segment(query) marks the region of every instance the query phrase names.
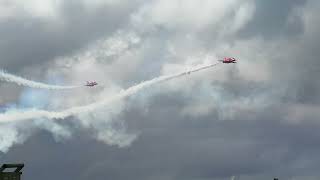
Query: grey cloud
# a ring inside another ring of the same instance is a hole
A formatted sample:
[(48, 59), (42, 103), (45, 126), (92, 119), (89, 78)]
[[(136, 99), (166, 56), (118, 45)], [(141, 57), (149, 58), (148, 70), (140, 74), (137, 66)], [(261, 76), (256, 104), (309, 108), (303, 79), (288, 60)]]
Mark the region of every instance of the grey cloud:
[[(319, 54), (317, 49), (319, 40), (315, 33), (309, 38), (304, 36), (306, 27), (301, 17), (289, 25), (285, 22), (295, 6), (303, 8), (311, 1), (262, 1), (255, 1), (256, 7), (255, 15), (248, 25), (235, 36), (219, 39), (206, 34), (193, 34), (195, 41), (184, 39), (188, 31), (181, 32), (158, 27), (154, 31), (140, 34), (145, 46), (133, 47), (142, 50), (138, 58), (146, 58), (142, 62), (143, 68), (131, 73), (125, 85), (160, 74), (159, 69), (165, 63), (179, 62), (184, 56), (168, 59), (168, 42), (176, 40), (176, 45), (181, 44), (181, 51), (187, 54), (192, 51), (213, 50), (221, 44), (226, 44), (233, 48), (240, 48), (233, 43), (240, 40), (248, 40), (263, 36), (263, 44), (253, 44), (260, 48), (244, 49), (253, 55), (247, 58), (253, 63), (266, 62), (271, 68), (271, 78), (264, 81), (252, 81), (241, 77), (241, 69), (229, 68), (225, 74), (226, 81), (213, 80), (215, 73), (209, 73), (205, 80), (209, 88), (204, 91), (201, 83), (186, 83), (186, 89), (191, 88), (192, 92), (177, 90), (167, 90), (161, 85), (127, 99), (125, 111), (115, 118), (127, 122), (128, 131), (139, 135), (130, 147), (123, 148), (107, 145), (93, 139), (90, 130), (86, 132), (74, 132), (72, 138), (56, 142), (52, 136), (45, 131), (39, 131), (23, 144), (16, 145), (6, 154), (2, 154), (1, 161), (6, 162), (22, 161), (26, 163), (24, 179), (122, 179), (228, 179), (233, 175), (252, 179), (272, 179), (274, 175), (284, 179), (308, 176), (320, 177), (317, 168), (320, 160), (317, 154), (319, 150), (319, 125), (317, 117), (310, 120), (306, 118), (297, 123), (288, 120), (288, 108), (297, 104), (306, 104), (319, 105), (319, 84), (316, 78), (319, 76)], [(28, 65), (38, 63), (42, 59), (49, 60), (57, 56), (67, 55), (84, 47), (91, 41), (125, 26), (128, 21), (128, 17), (138, 5), (125, 5), (121, 12), (116, 9), (111, 12), (102, 8), (93, 14), (83, 14), (80, 6), (73, 2), (65, 6), (64, 13), (68, 26), (57, 34), (46, 30), (44, 25), (39, 21), (33, 22), (37, 25), (24, 27), (22, 18), (8, 23), (1, 31), (8, 36), (8, 42), (0, 50), (8, 60), (1, 61), (0, 65), (11, 70), (18, 70)], [(196, 106), (197, 95), (202, 96), (209, 102), (217, 103), (215, 97), (211, 96), (212, 88), (217, 86), (221, 100), (227, 103), (223, 106), (218, 104), (208, 113), (198, 117), (189, 116), (181, 114), (181, 110), (187, 106)], [(226, 120), (220, 115), (236, 107), (236, 116), (231, 116)], [(21, 26), (35, 33), (26, 36)], [(27, 42), (34, 40), (34, 46), (30, 46)], [(91, 27), (97, 27), (94, 32), (90, 33)], [(242, 104), (245, 99), (250, 103)], [(320, 31), (316, 25), (314, 31)], [(23, 56), (30, 56), (22, 61)], [(261, 96), (265, 98), (256, 102)], [(47, 52), (50, 46), (53, 51)], [(19, 43), (20, 39), (24, 39), (23, 43)], [(240, 104), (232, 105), (233, 101)], [(210, 27), (204, 32), (210, 32)], [(105, 17), (110, 13), (112, 17)], [(114, 16), (121, 19), (114, 20)], [(276, 48), (269, 48), (276, 44)], [(259, 74), (259, 70), (252, 69)], [(7, 87), (6, 92), (12, 87)], [(315, 17), (317, 12), (313, 12)]]
[[(186, 119), (179, 116), (176, 112), (184, 105), (180, 101), (168, 103), (165, 99), (170, 97), (165, 96), (153, 100), (150, 104), (151, 111), (146, 114), (141, 114), (139, 110), (130, 110), (121, 117), (128, 120), (129, 126), (138, 128), (141, 132), (140, 137), (128, 148), (120, 148), (103, 145), (87, 138), (85, 134), (78, 134), (73, 139), (57, 143), (46, 133), (42, 132), (38, 133), (23, 145), (16, 146), (4, 157), (3, 161), (23, 160), (28, 166), (26, 166), (24, 178), (31, 178), (40, 179), (46, 177), (50, 179), (62, 178), (93, 179), (99, 179), (103, 177), (115, 179), (159, 179), (163, 178), (172, 179), (225, 179), (233, 175), (248, 176), (254, 176), (258, 174), (264, 174), (268, 176), (277, 175), (285, 178), (306, 173), (305, 171), (299, 173), (295, 172), (301, 162), (307, 161), (307, 166), (312, 166), (318, 160), (312, 158), (312, 154), (316, 153), (319, 148), (317, 141), (318, 137), (317, 129), (319, 125), (308, 124), (302, 125), (292, 125), (280, 122), (282, 109), (272, 110), (273, 114), (264, 113), (256, 120), (246, 120), (238, 119), (234, 121), (219, 121), (213, 113), (204, 118), (192, 119)], [(38, 152), (36, 156), (32, 154)]]
[(81, 2), (70, 1), (63, 4), (61, 11), (61, 17), (57, 20), (50, 20), (25, 16), (12, 17), (6, 21), (2, 21), (0, 25), (0, 31), (2, 42), (0, 46), (1, 59), (0, 64), (1, 67), (10, 71), (17, 70), (21, 67), (33, 65), (43, 64), (48, 61), (52, 60), (56, 57), (65, 56), (74, 53), (100, 37), (112, 33), (121, 27), (126, 25), (128, 21), (130, 13), (134, 10), (138, 2), (121, 3), (116, 10), (113, 6), (105, 6), (89, 11)]
[(272, 1), (257, 0), (255, 2), (256, 6), (256, 10), (253, 18), (247, 26), (241, 31), (241, 35), (249, 37), (253, 35), (258, 35), (263, 36), (267, 39), (274, 37), (276, 38), (283, 36), (294, 35), (303, 33), (303, 23), (301, 17), (296, 17), (293, 21), (289, 23), (288, 21), (291, 14), (296, 7), (300, 7), (305, 5), (307, 1), (305, 0), (285, 0), (281, 1), (271, 0)]

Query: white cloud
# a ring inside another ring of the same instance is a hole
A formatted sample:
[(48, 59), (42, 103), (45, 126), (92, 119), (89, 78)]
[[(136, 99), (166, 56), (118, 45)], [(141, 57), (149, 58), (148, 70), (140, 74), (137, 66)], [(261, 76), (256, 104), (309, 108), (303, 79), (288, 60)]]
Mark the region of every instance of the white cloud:
[(46, 18), (53, 19), (58, 17), (59, 13), (59, 9), (61, 4), (61, 0), (30, 0), (26, 1), (22, 0), (0, 0), (0, 20), (12, 17), (21, 16), (25, 15), (38, 18)]
[(105, 6), (114, 6), (122, 3), (126, 1), (127, 0), (82, 0), (86, 7), (91, 8), (94, 10), (94, 9)]
[(166, 27), (170, 29), (178, 29), (186, 31), (200, 30), (209, 26), (216, 26), (218, 23), (227, 24), (235, 20), (229, 18), (232, 13), (236, 13), (235, 19), (236, 23), (234, 29), (238, 29), (248, 21), (252, 15), (253, 10), (254, 12), (254, 7), (251, 0), (246, 1), (226, 0), (222, 1), (202, 0), (198, 1), (190, 0), (154, 0), (142, 7), (137, 13), (133, 15), (133, 24), (147, 28), (154, 25), (161, 25)]
[[(61, 0), (0, 0), (0, 20), (5, 20), (9, 18), (19, 17), (23, 17), (25, 16), (35, 18), (39, 18), (47, 20), (62, 20), (61, 13), (61, 9), (64, 4), (69, 2)], [(88, 10), (95, 10), (104, 6), (113, 6), (118, 5), (125, 2), (120, 0), (80, 0), (76, 3), (82, 4)]]
[(236, 9), (233, 19), (227, 20), (226, 20), (225, 24), (226, 24), (225, 28), (222, 34), (233, 34), (238, 31), (242, 29), (253, 17), (255, 10), (255, 6), (253, 1), (248, 1), (240, 5), (239, 6), (237, 10)]

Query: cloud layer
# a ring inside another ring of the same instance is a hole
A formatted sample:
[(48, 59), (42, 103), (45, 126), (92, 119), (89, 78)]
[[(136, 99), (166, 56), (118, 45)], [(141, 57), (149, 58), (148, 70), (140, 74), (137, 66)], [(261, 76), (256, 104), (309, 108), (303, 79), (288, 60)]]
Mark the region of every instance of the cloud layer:
[[(272, 1), (254, 0), (199, 1), (185, 0), (117, 1), (107, 0), (53, 1), (49, 0), (41, 1), (33, 0), (27, 3), (16, 1), (0, 1), (0, 52), (1, 56), (0, 67), (16, 74), (51, 84), (74, 84), (94, 79), (104, 86), (92, 89), (76, 89), (72, 91), (55, 92), (23, 88), (0, 82), (0, 113), (34, 108), (46, 111), (56, 111), (98, 102), (142, 81), (192, 68), (197, 65), (210, 63), (225, 56), (233, 56), (240, 60), (236, 66), (217, 66), (214, 71), (201, 72), (149, 88), (128, 98), (117, 101), (111, 106), (60, 121), (49, 121), (45, 119), (32, 119), (30, 123), (23, 122), (0, 125), (0, 147), (5, 153), (0, 157), (3, 162), (22, 161), (26, 163), (25, 178), (40, 179), (58, 179), (99, 179), (106, 177), (113, 179), (214, 179), (270, 179), (276, 176), (282, 179), (318, 179), (319, 124), (318, 119), (320, 85), (316, 78), (319, 74), (319, 39), (317, 35), (320, 28), (318, 11), (320, 4), (314, 0), (296, 0)], [(61, 173), (51, 173), (49, 168)]]

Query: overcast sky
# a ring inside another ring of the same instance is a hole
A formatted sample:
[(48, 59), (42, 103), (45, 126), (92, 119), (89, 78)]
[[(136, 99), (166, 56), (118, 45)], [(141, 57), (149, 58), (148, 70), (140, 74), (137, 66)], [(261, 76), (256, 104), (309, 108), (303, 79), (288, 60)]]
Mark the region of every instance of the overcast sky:
[(238, 64), (221, 65), (205, 71), (148, 88), (130, 97), (113, 102), (90, 113), (81, 114), (62, 120), (37, 119), (0, 125), (0, 163), (24, 162), (23, 179), (46, 180), (62, 179), (97, 180), (103, 179), (122, 180), (199, 180), (256, 179), (267, 180), (277, 176), (282, 180), (315, 180), (320, 178), (320, 130), (320, 97), (319, 93), (320, 87), (320, 35), (320, 2), (315, 0), (86, 0), (0, 0), (0, 69), (30, 79), (51, 84), (74, 85), (83, 84), (88, 80), (97, 80), (99, 87), (57, 91), (50, 91), (28, 88), (5, 82), (0, 82), (0, 113), (33, 109), (59, 111), (92, 103), (115, 95), (122, 90), (141, 82), (162, 75), (170, 74), (231, 55), (239, 60)]

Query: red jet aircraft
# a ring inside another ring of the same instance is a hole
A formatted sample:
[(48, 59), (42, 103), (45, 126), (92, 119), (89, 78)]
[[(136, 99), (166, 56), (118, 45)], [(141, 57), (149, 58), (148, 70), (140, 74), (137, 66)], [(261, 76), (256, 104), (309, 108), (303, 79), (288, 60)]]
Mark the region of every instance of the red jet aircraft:
[(85, 86), (93, 87), (94, 86), (98, 85), (98, 83), (94, 81), (91, 82), (89, 81), (88, 80)]
[(237, 63), (237, 60), (235, 58), (231, 57), (226, 57), (222, 60), (218, 60), (221, 61), (223, 63), (229, 64), (230, 63)]

